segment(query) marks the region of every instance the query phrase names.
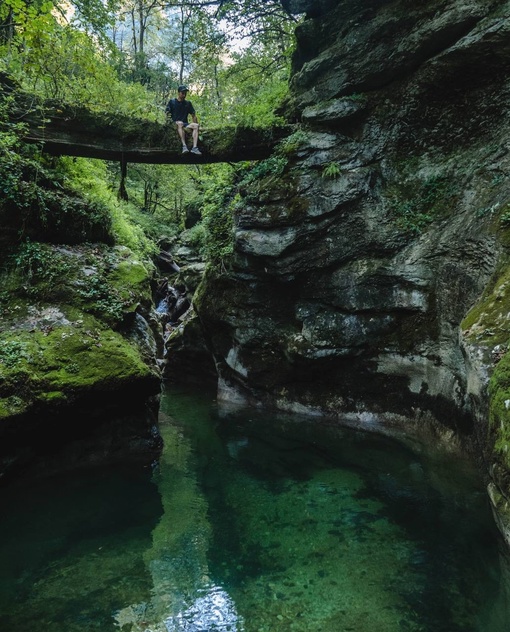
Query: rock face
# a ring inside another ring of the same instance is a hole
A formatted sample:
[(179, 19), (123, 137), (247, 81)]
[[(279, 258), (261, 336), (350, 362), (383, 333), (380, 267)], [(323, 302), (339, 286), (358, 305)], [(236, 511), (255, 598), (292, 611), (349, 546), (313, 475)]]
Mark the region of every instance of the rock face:
[(3, 289), (0, 299), (0, 476), (24, 473), (49, 454), (60, 455), (52, 460), (62, 468), (134, 457), (150, 461), (160, 452), (160, 440), (155, 428), (155, 413), (160, 386), (160, 376), (156, 366), (156, 341), (150, 325), (150, 270), (126, 247), (110, 247), (104, 244), (54, 245), (27, 241), (18, 247), (7, 261), (0, 277)]
[(459, 325), (484, 292), (490, 304), (491, 278), (505, 263), (509, 235), (510, 205), (508, 99), (510, 95), (510, 4), (504, 1), (468, 0), (427, 0), (423, 2), (367, 0), (323, 1), (287, 0), (286, 10), (307, 13), (298, 31), (290, 98), (285, 109), (291, 121), (301, 121), (301, 129), (279, 145), (279, 157), (285, 164), (282, 174), (265, 176), (246, 195), (236, 218), (235, 255), (230, 274), (209, 271), (195, 301), (214, 353), (220, 378), (220, 395), (225, 398), (347, 418), (360, 423), (395, 423), (421, 428), (427, 419), (444, 436), (454, 436), (480, 446), (481, 453), (498, 461), (486, 439), (489, 410), (486, 388), (493, 367), (490, 336), (480, 340), (484, 309), (478, 312), (478, 330)]

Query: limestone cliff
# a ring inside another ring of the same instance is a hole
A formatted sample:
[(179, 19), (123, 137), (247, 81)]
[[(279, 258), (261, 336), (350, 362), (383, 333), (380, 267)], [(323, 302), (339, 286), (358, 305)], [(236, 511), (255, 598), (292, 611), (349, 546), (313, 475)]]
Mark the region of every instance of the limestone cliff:
[[(490, 280), (503, 276), (508, 256), (510, 216), (509, 144), (510, 50), (510, 3), (500, 0), (426, 0), (422, 2), (369, 0), (327, 1), (285, 0), (287, 10), (307, 13), (298, 31), (290, 98), (285, 109), (290, 121), (300, 121), (301, 129), (281, 143), (273, 162), (280, 171), (264, 175), (245, 195), (236, 218), (234, 260), (229, 274), (210, 270), (195, 300), (215, 357), (219, 374), (219, 394), (228, 399), (341, 417), (356, 423), (435, 428), (439, 436), (476, 446), (494, 468), (497, 492), (508, 493), (505, 444), (497, 427), (486, 439), (489, 416), (487, 381), (509, 338), (507, 309), (498, 321), (499, 339), (492, 338), (483, 307), (465, 321), (464, 334), (460, 324), (485, 291), (484, 306), (498, 300), (504, 307), (507, 283)], [(499, 393), (498, 428), (508, 422), (508, 380), (493, 387)]]

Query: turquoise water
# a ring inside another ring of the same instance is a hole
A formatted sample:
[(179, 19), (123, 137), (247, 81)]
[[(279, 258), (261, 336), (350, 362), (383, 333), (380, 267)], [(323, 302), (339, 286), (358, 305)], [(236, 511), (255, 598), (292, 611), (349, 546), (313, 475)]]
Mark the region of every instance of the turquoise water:
[(499, 540), (484, 490), (475, 472), (463, 461), (438, 453), (412, 451), (393, 440), (337, 427), (318, 427), (315, 420), (283, 418), (249, 412), (221, 416), (208, 397), (181, 391), (167, 391), (162, 400), (160, 427), (166, 445), (158, 466), (87, 470), (5, 487), (0, 492), (0, 632), (139, 632), (345, 632), (506, 632), (510, 627), (505, 578), (507, 566), (499, 553)]

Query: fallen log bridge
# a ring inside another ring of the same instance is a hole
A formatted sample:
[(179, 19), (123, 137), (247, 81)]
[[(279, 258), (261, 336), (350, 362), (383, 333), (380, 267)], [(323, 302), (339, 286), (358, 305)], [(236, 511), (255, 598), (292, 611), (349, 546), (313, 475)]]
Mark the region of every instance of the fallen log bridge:
[(34, 101), (21, 103), (18, 97), (16, 106), (12, 111), (12, 119), (26, 124), (27, 129), (24, 141), (40, 144), (44, 152), (54, 155), (66, 155), (117, 161), (124, 163), (176, 164), (234, 162), (259, 160), (269, 157), (277, 142), (289, 135), (293, 130), (292, 125), (266, 128), (256, 128), (225, 126), (221, 128), (201, 130), (199, 145), (203, 155), (182, 154), (180, 142), (173, 125), (168, 125), (118, 114), (92, 112), (86, 109), (48, 102), (34, 105)]

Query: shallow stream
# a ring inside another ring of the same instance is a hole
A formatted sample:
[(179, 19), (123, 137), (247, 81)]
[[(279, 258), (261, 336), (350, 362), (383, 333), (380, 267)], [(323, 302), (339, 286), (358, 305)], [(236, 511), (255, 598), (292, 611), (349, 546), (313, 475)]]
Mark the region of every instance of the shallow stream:
[(160, 429), (166, 445), (159, 464), (152, 467), (130, 466), (81, 471), (11, 485), (0, 490), (0, 632), (215, 632), (507, 632), (510, 628), (506, 580), (507, 572), (484, 488), (474, 470), (462, 460), (431, 450), (412, 450), (391, 439), (333, 426), (319, 427), (314, 420), (282, 418), (250, 412), (221, 415), (205, 394), (168, 390), (162, 399)]

